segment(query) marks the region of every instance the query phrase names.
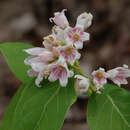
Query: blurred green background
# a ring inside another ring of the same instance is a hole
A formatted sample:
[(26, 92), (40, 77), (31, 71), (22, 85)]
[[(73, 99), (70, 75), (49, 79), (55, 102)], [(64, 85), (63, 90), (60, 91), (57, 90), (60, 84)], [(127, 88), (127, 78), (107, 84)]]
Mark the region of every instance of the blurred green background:
[[(53, 24), (49, 22), (49, 18), (52, 17), (54, 12), (59, 11), (66, 8), (67, 10), (66, 15), (71, 25), (74, 26), (76, 21), (76, 17), (81, 13), (86, 11), (92, 13), (94, 17), (93, 21), (93, 25), (86, 31), (91, 34), (91, 38), (89, 42), (84, 43), (84, 47), (81, 51), (82, 55), (80, 62), (83, 69), (87, 74), (91, 74), (92, 70), (96, 69), (100, 66), (109, 69), (113, 68), (117, 66), (122, 66), (124, 63), (130, 65), (130, 0), (0, 0), (0, 43), (7, 42), (27, 42), (35, 46), (42, 46), (43, 37), (51, 33), (51, 28)], [(0, 53), (0, 121), (12, 97), (15, 93), (21, 83), (15, 78), (8, 68), (6, 63), (2, 55)], [(86, 97), (79, 96), (77, 103), (73, 105), (71, 109), (68, 113), (62, 130), (87, 130), (88, 128), (85, 121), (86, 119), (86, 106), (88, 98)], [(125, 86), (125, 88), (130, 88), (130, 86)]]

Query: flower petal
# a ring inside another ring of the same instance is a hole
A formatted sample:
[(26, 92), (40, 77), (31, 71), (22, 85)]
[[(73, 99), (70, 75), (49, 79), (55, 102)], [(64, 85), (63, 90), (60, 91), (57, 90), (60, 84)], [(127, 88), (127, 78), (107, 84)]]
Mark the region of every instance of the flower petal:
[(79, 41), (80, 42), (77, 42), (73, 45), (78, 49), (82, 49), (83, 47), (83, 43)]
[(81, 34), (81, 39), (84, 41), (88, 41), (90, 38), (90, 34), (85, 32), (84, 32), (82, 36)]
[(27, 72), (30, 77), (37, 77), (38, 76), (38, 72), (36, 72), (32, 69), (29, 69)]
[(31, 55), (38, 55), (44, 51), (45, 49), (46, 48), (35, 47), (37, 48), (24, 49), (25, 52)]
[(39, 73), (37, 79), (36, 77), (35, 83), (37, 87), (41, 87), (40, 84), (41, 80), (42, 81), (44, 76), (43, 73)]
[(24, 61), (25, 64), (27, 65), (31, 65), (33, 63), (41, 62), (40, 57), (32, 56), (28, 56)]
[(68, 78), (66, 72), (62, 72), (62, 75), (60, 79), (58, 80), (60, 80), (60, 84), (62, 87), (66, 87), (66, 86), (68, 82)]
[(54, 23), (63, 29), (69, 25), (68, 21), (64, 13), (66, 10), (67, 9), (63, 9), (61, 12), (57, 12), (53, 14), (55, 15), (54, 18), (50, 18), (51, 23), (53, 20), (54, 22)]
[(51, 74), (50, 75), (48, 78), (49, 81), (52, 82), (56, 81), (57, 79), (57, 77), (55, 75)]
[(38, 63), (32, 63), (31, 66), (34, 71), (38, 72), (42, 72), (46, 66), (44, 63), (36, 62)]

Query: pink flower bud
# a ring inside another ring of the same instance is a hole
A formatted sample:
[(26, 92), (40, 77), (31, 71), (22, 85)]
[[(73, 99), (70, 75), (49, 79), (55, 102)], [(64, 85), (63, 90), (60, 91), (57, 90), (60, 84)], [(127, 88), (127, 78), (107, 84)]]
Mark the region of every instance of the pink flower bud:
[(52, 21), (61, 28), (64, 29), (69, 25), (68, 21), (64, 13), (66, 10), (67, 9), (64, 9), (60, 12), (58, 12), (54, 13), (54, 17), (49, 19), (51, 20), (49, 21), (53, 22)]

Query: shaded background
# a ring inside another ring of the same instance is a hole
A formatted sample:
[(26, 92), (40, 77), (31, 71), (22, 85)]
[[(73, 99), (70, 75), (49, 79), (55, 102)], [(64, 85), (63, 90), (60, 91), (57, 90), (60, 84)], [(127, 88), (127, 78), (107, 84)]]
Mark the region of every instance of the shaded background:
[[(14, 42), (18, 41), (21, 42), (27, 42), (35, 46), (41, 46), (42, 41), (44, 36), (48, 35), (51, 31), (52, 24), (47, 20), (52, 16), (54, 11), (60, 11), (65, 8), (69, 9), (66, 14), (72, 26), (74, 26), (77, 16), (81, 13), (85, 11), (92, 13), (94, 17), (93, 24), (87, 31), (91, 34), (91, 38), (89, 42), (84, 43), (84, 47), (81, 51), (82, 55), (80, 62), (83, 69), (86, 73), (90, 74), (94, 68), (95, 70), (100, 66), (105, 68), (110, 69), (117, 66), (122, 66), (123, 63), (130, 65), (130, 4), (130, 0), (0, 0), (0, 43), (9, 41)], [(2, 116), (12, 97), (15, 93), (21, 83), (15, 78), (8, 68), (2, 55), (0, 55), (0, 121), (2, 118)], [(77, 101), (72, 107), (68, 114), (63, 127), (62, 130), (87, 130), (88, 128), (85, 121), (86, 119), (86, 111), (87, 97), (80, 97)]]

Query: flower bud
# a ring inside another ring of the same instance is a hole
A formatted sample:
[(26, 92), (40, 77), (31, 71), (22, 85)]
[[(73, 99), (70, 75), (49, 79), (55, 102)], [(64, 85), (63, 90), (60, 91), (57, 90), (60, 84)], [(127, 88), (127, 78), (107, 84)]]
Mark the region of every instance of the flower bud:
[(79, 81), (79, 85), (77, 86), (77, 90), (80, 94), (81, 93), (88, 91), (89, 85), (90, 87), (90, 83), (89, 79), (86, 78), (80, 75), (75, 75), (75, 79), (76, 77)]
[(78, 16), (76, 24), (76, 27), (79, 27), (83, 29), (83, 30), (89, 28), (87, 27), (91, 26), (93, 17), (91, 13), (87, 13), (86, 12), (82, 13), (82, 14)]
[(63, 29), (65, 29), (69, 24), (67, 19), (64, 13), (66, 10), (67, 9), (64, 9), (60, 12), (58, 12), (54, 13), (54, 17), (52, 18), (50, 18), (51, 23), (52, 21), (58, 26)]

